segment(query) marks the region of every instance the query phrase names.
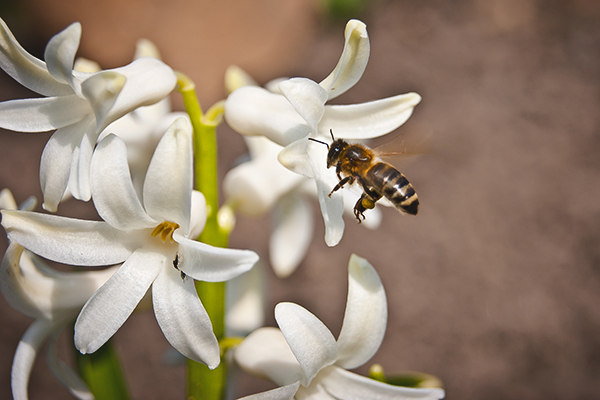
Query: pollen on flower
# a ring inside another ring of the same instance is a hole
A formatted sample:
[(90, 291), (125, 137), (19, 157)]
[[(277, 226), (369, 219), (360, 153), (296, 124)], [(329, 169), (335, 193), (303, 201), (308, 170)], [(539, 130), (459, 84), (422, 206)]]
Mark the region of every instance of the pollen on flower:
[(162, 241), (165, 242), (168, 237), (171, 242), (174, 242), (173, 236), (173, 232), (181, 226), (176, 223), (168, 221), (164, 221), (164, 222), (155, 227), (151, 234), (152, 237), (155, 237), (159, 235)]

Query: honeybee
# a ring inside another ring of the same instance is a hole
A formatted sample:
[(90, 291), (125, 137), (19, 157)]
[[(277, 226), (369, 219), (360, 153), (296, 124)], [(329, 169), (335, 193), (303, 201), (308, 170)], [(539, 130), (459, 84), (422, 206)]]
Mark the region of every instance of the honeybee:
[(405, 176), (390, 164), (383, 161), (377, 157), (372, 149), (362, 144), (349, 143), (342, 139), (335, 139), (332, 130), (329, 130), (333, 141), (331, 145), (312, 138), (310, 140), (326, 145), (328, 149), (327, 162), (327, 169), (335, 165), (337, 177), (339, 181), (329, 194), (329, 197), (346, 184), (353, 184), (356, 180), (364, 191), (354, 207), (354, 214), (360, 224), (365, 218), (364, 211), (375, 208), (375, 203), (383, 197), (387, 199), (401, 212), (413, 215), (417, 215), (419, 202), (417, 194), (412, 185)]

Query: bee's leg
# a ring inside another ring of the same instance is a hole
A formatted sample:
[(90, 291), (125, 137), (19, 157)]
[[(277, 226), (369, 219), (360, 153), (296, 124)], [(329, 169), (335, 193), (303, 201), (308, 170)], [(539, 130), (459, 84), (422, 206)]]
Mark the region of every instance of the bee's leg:
[(375, 207), (375, 203), (383, 196), (378, 193), (367, 188), (363, 188), (365, 190), (357, 202), (354, 207), (354, 213), (359, 223), (366, 218), (363, 213), (368, 209), (372, 209)]
[(351, 185), (354, 181), (354, 180), (352, 176), (347, 176), (339, 181), (336, 185), (331, 191), (328, 196), (329, 197), (336, 191), (342, 188), (343, 188), (344, 185), (349, 182)]
[(375, 202), (373, 202), (367, 193), (363, 193), (357, 202), (354, 207), (354, 214), (360, 224), (366, 217), (362, 214), (368, 209), (371, 209), (375, 207)]

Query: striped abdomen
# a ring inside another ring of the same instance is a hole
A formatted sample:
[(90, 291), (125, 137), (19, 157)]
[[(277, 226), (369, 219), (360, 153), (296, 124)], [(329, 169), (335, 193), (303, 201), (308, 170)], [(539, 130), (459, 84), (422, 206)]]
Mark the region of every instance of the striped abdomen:
[(418, 207), (419, 203), (417, 194), (413, 187), (403, 174), (389, 164), (382, 162), (377, 162), (365, 174), (365, 183), (393, 203), (395, 207), (401, 211), (409, 214), (416, 215), (418, 211)]

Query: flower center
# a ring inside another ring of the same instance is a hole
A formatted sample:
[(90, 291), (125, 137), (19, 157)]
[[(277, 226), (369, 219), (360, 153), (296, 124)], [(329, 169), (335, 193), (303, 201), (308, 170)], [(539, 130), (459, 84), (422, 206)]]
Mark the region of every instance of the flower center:
[(164, 243), (168, 237), (171, 242), (175, 241), (172, 236), (174, 231), (180, 227), (180, 225), (176, 223), (168, 221), (166, 221), (155, 227), (150, 236), (155, 237), (159, 235), (161, 239)]

